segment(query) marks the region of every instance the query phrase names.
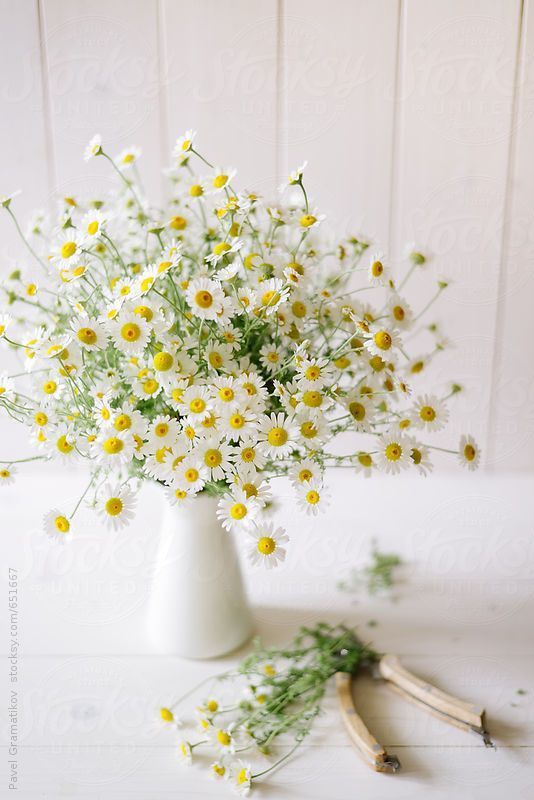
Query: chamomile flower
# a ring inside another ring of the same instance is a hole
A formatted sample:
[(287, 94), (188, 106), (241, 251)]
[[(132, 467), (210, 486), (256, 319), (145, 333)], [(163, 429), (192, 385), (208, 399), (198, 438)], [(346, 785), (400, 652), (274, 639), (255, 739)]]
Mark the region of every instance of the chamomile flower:
[(215, 409), (223, 413), (225, 409), (235, 405), (244, 405), (248, 395), (246, 391), (236, 378), (229, 376), (223, 376), (214, 379), (211, 386), (212, 398)]
[(274, 374), (279, 370), (283, 363), (284, 356), (280, 347), (274, 344), (265, 344), (260, 350), (260, 360), (262, 364), (268, 372)]
[(190, 766), (192, 764), (193, 756), (193, 752), (191, 744), (187, 741), (183, 740), (178, 743), (178, 755), (181, 763), (186, 766)]
[(258, 287), (257, 295), (258, 299), (258, 304), (257, 311), (258, 315), (264, 316), (272, 314), (278, 309), (280, 305), (286, 301), (290, 291), (289, 287), (281, 280), (276, 278), (273, 278), (261, 283)]
[(239, 760), (232, 765), (231, 777), (233, 784), (233, 788), (240, 796), (245, 797), (250, 793), (252, 785), (252, 772), (251, 767)]
[(0, 401), (5, 400), (14, 399), (15, 395), (15, 385), (13, 381), (6, 372), (0, 374)]
[(198, 385), (193, 385), (186, 389), (179, 404), (181, 414), (186, 417), (191, 424), (200, 423), (209, 415), (212, 409), (212, 402), (208, 386)]
[(299, 221), (300, 227), (304, 230), (309, 230), (318, 227), (321, 223), (326, 217), (326, 215), (318, 213), (316, 209), (311, 212), (309, 211), (299, 217)]
[(297, 495), (299, 508), (308, 515), (316, 516), (320, 511), (324, 511), (329, 502), (330, 496), (328, 492), (323, 485), (322, 480), (313, 479), (300, 484), (297, 488)]
[(136, 496), (129, 487), (120, 485), (112, 486), (108, 483), (103, 489), (99, 491), (97, 510), (100, 516), (105, 522), (108, 528), (115, 530), (122, 528), (128, 525), (134, 517), (136, 504)]
[(150, 336), (150, 328), (142, 317), (131, 312), (124, 311), (118, 315), (118, 317), (111, 321), (108, 326), (111, 336), (116, 348), (123, 353), (129, 355), (141, 354), (146, 346)]
[(458, 454), (458, 458), (461, 465), (466, 467), (468, 470), (473, 471), (479, 466), (480, 460), (480, 450), (473, 437), (469, 435), (462, 435), (459, 445)]
[(45, 533), (53, 540), (59, 543), (63, 544), (70, 539), (71, 529), (71, 523), (68, 517), (62, 512), (55, 508), (48, 512), (43, 519), (43, 525)]
[(86, 236), (90, 239), (98, 238), (102, 233), (108, 218), (101, 210), (91, 210), (84, 215), (80, 222), (80, 229), (83, 233)]
[(241, 441), (249, 438), (256, 434), (257, 427), (256, 414), (247, 408), (243, 408), (238, 406), (233, 406), (224, 412), (226, 413), (221, 417), (220, 425), (221, 429), (227, 436), (231, 440), (235, 442)]
[[(211, 253), (205, 259), (205, 261), (215, 267), (223, 258), (231, 256), (239, 251), (243, 247), (243, 242), (237, 238), (230, 242), (226, 241), (215, 244)], [(230, 275), (223, 278), (220, 277), (220, 273), (218, 273), (218, 278), (226, 280), (230, 279)], [(237, 274), (238, 266), (233, 274)]]
[(407, 302), (397, 294), (393, 294), (388, 301), (388, 309), (393, 325), (400, 329), (407, 329), (411, 327), (413, 316), (411, 308)]
[(300, 409), (294, 420), (297, 440), (307, 448), (312, 449), (317, 449), (326, 439), (329, 435), (329, 430), (324, 416), (311, 409)]
[(254, 525), (254, 528), (249, 532), (249, 536), (252, 541), (249, 547), (249, 560), (255, 565), (260, 565), (270, 569), (275, 567), (285, 559), (286, 554), (286, 550), (284, 546), (290, 539), (282, 528), (275, 528), (270, 522), (262, 525)]
[(57, 242), (51, 256), (51, 260), (59, 269), (72, 266), (72, 264), (78, 263), (82, 254), (82, 249), (84, 242), (84, 236), (73, 228), (69, 228), (60, 232)]
[(200, 460), (196, 454), (192, 454), (184, 459), (176, 468), (173, 472), (173, 485), (179, 486), (188, 492), (194, 494), (202, 490), (209, 476), (208, 468)]
[(191, 281), (186, 291), (186, 300), (194, 315), (201, 319), (213, 320), (217, 318), (218, 313), (222, 310), (223, 292), (219, 284), (205, 276)]
[(5, 313), (0, 315), (0, 339), (5, 336), (7, 332), (9, 327), (12, 323), (12, 318), (10, 314)]
[(152, 422), (148, 431), (147, 437), (148, 441), (147, 444), (148, 452), (154, 452), (162, 447), (166, 447), (171, 448), (176, 441), (180, 430), (180, 425), (178, 421), (166, 415), (158, 415)]
[(173, 151), (173, 157), (181, 161), (190, 152), (193, 147), (196, 135), (196, 131), (190, 129), (177, 139)]
[(312, 481), (320, 483), (322, 480), (322, 475), (321, 470), (318, 464), (310, 458), (307, 458), (295, 463), (290, 469), (288, 474), (291, 482), (294, 487), (299, 487)]
[(135, 441), (131, 432), (127, 430), (123, 431), (117, 431), (113, 425), (109, 425), (102, 428), (93, 445), (93, 454), (98, 463), (111, 467), (116, 467), (123, 466), (129, 463), (133, 456)]
[(61, 423), (54, 431), (50, 433), (45, 445), (46, 453), (52, 458), (64, 465), (74, 464), (79, 456), (76, 449), (77, 439), (76, 433), (67, 425)]
[(365, 341), (365, 345), (372, 355), (377, 355), (383, 358), (391, 358), (391, 353), (403, 346), (396, 328), (389, 326), (381, 326), (377, 324), (370, 327), (370, 336)]
[(238, 470), (242, 467), (254, 466), (256, 469), (261, 470), (265, 463), (266, 457), (262, 449), (258, 444), (254, 438), (244, 438), (233, 448), (233, 460)]
[(392, 474), (397, 474), (411, 465), (411, 450), (409, 442), (401, 435), (397, 436), (384, 436), (378, 443), (378, 451), (376, 454), (376, 461), (378, 468), (385, 472)]
[(210, 472), (210, 480), (224, 480), (232, 468), (232, 460), (233, 448), (226, 442), (221, 442), (218, 436), (209, 436), (202, 440), (195, 452)]
[(370, 255), (370, 258), (368, 272), (368, 280), (371, 285), (381, 286), (386, 284), (388, 277), (388, 270), (386, 266), (386, 258), (383, 252), (377, 251)]
[(220, 499), (217, 510), (217, 516), (225, 530), (236, 530), (247, 528), (253, 522), (259, 511), (259, 506), (255, 498), (248, 498), (245, 492), (241, 489), (236, 489), (230, 494), (226, 494)]
[(320, 390), (332, 380), (333, 371), (329, 361), (324, 358), (307, 358), (302, 359), (298, 367), (297, 376), (296, 380), (299, 387), (305, 390), (308, 389)]
[(359, 431), (365, 432), (369, 431), (375, 415), (375, 409), (368, 396), (360, 394), (359, 392), (353, 392), (348, 395), (345, 401), (346, 408), (351, 418), (353, 427)]
[(262, 444), (262, 448), (267, 455), (273, 458), (283, 458), (289, 455), (295, 447), (296, 430), (294, 425), (287, 416), (282, 413), (275, 414), (272, 412), (269, 416), (265, 415), (258, 421), (258, 439)]
[(172, 483), (166, 488), (166, 500), (173, 506), (177, 506), (181, 508), (190, 503), (193, 498), (193, 494), (190, 493), (180, 485)]
[(425, 395), (416, 399), (413, 414), (413, 422), (416, 427), (429, 431), (437, 431), (442, 429), (446, 424), (448, 420), (449, 414), (444, 402), (433, 395)]
[(0, 465), (0, 488), (10, 485), (14, 483), (17, 472), (16, 468), (10, 465), (6, 466)]
[(433, 465), (430, 459), (430, 451), (427, 447), (409, 436), (406, 440), (408, 445), (410, 448), (410, 457), (418, 472), (425, 477), (433, 470)]
[(133, 146), (125, 149), (117, 156), (116, 161), (119, 169), (126, 170), (130, 168), (138, 161), (142, 154), (141, 148)]
[(230, 167), (215, 167), (210, 180), (211, 184), (211, 193), (220, 193), (228, 186), (236, 174), (236, 170)]
[(107, 335), (102, 324), (86, 315), (81, 315), (73, 318), (71, 324), (71, 328), (73, 335), (81, 348), (87, 350), (101, 349), (107, 344)]
[(97, 134), (90, 140), (84, 151), (84, 160), (87, 161), (103, 153), (102, 146), (102, 140), (101, 135)]

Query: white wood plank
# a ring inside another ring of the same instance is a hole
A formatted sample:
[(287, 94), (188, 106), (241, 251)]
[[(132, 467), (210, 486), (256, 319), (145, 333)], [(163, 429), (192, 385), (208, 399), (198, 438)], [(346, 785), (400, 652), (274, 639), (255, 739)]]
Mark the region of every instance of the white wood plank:
[(398, 260), (404, 242), (411, 239), (436, 254), (428, 270), (418, 272), (410, 287), (415, 292), (414, 309), (419, 310), (436, 286), (436, 276), (443, 273), (453, 281), (440, 305), (424, 317), (425, 322), (439, 321), (456, 346), (435, 363), (433, 387), (454, 379), (468, 387), (465, 397), (458, 398), (452, 423), (447, 430), (458, 435), (467, 428), (486, 444), (499, 268), (518, 37), (520, 3), (515, 0), (455, 0), (445, 3), (435, 0), (414, 0), (405, 4), (402, 25), (402, 68), (400, 85), (399, 138), (396, 151), (397, 188), (394, 201), (393, 253)]
[(385, 246), (388, 232), (395, 80), (397, 51), (398, 3), (390, 0), (369, 3), (364, 0), (340, 0), (332, 6), (316, 0), (287, 0), (283, 4), (283, 56), (282, 61), (284, 114), (281, 134), (285, 147), (283, 180), (289, 171), (307, 159), (310, 164), (305, 178), (308, 190), (322, 211), (328, 215), (328, 225), (339, 234), (363, 231)]
[(193, 3), (182, 0), (163, 0), (163, 32), (166, 42), (167, 65), (164, 72), (168, 96), (169, 140), (172, 147), (176, 138), (190, 128), (198, 130), (197, 148), (211, 163), (234, 166), (239, 170), (235, 184), (243, 188), (253, 188), (271, 197), (276, 184), (275, 154), (277, 138), (276, 115), (277, 100), (276, 85), (277, 57), (277, 2), (271, 0), (258, 4), (237, 0), (225, 8), (216, 0), (203, 0)]
[(114, 156), (123, 148), (136, 143), (144, 149), (139, 167), (146, 191), (155, 201), (159, 198), (161, 161), (159, 130), (160, 123), (157, 0), (133, 3), (123, 0), (95, 0), (89, 6), (81, 0), (66, 3), (59, 0), (47, 0), (44, 4), (45, 43), (51, 103), (51, 117), (57, 173), (57, 190), (60, 195), (74, 195), (88, 191), (106, 192), (112, 184), (111, 166), (97, 159), (88, 164), (83, 163), (83, 149), (93, 134), (101, 133), (107, 151)]
[(534, 334), (534, 316), (531, 311), (534, 294), (534, 162), (532, 155), (532, 143), (534, 135), (533, 96), (534, 88), (534, 7), (531, 0), (526, 0), (524, 5), (521, 53), (518, 76), (517, 116), (514, 121), (512, 159), (501, 277), (497, 309), (495, 336), (496, 349), (491, 397), (492, 401), (490, 423), (488, 457), (492, 469), (532, 469), (534, 465), (534, 360), (526, 356), (526, 344)]

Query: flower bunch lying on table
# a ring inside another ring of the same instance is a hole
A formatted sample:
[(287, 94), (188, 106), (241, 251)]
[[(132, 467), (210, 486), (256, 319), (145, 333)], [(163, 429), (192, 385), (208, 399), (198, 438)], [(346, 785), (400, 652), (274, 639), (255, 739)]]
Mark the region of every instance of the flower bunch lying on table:
[[(257, 781), (270, 773), (290, 757), (310, 733), (315, 718), (321, 713), (323, 700), (329, 679), (338, 671), (353, 674), (377, 661), (377, 653), (361, 641), (353, 631), (343, 625), (333, 626), (326, 623), (319, 623), (312, 628), (302, 627), (293, 641), (283, 648), (263, 648), (257, 641), (255, 650), (234, 669), (211, 679), (212, 690), (196, 709), (196, 719), (182, 729), (181, 703), (196, 690), (190, 692), (171, 705), (160, 709), (161, 719), (170, 726), (179, 729), (178, 756), (187, 766), (196, 760), (209, 769), (212, 778), (230, 780), (236, 790), (245, 796)], [(229, 683), (232, 692), (226, 691)]]
[[(448, 284), (438, 280), (436, 294), (420, 312), (413, 312), (404, 294), (409, 278), (426, 265), (426, 256), (412, 248), (402, 277), (393, 276), (387, 259), (359, 235), (331, 244), (323, 234), (323, 215), (309, 205), (302, 167), (291, 174), (279, 204), (268, 205), (257, 194), (240, 192), (234, 185), (235, 169), (212, 166), (196, 149), (192, 131), (176, 144), (170, 177), (171, 197), (165, 210), (149, 206), (141, 190), (136, 167), (140, 151), (133, 148), (112, 159), (97, 136), (88, 144), (86, 159), (105, 159), (117, 176), (117, 189), (111, 196), (90, 200), (65, 197), (51, 226), (38, 216), (25, 239), (14, 214), (12, 196), (0, 200), (26, 242), (33, 267), (15, 270), (1, 285), (7, 309), (0, 317), (0, 338), (20, 355), (22, 365), (15, 375), (0, 375), (0, 408), (27, 426), (41, 458), (68, 466), (82, 459), (90, 461), (92, 504), (112, 528), (130, 521), (136, 506), (136, 478), (156, 481), (166, 487), (170, 502), (183, 505), (201, 491), (221, 495), (217, 514), (225, 528), (247, 530), (252, 561), (271, 567), (284, 558), (287, 535), (267, 522), (261, 512), (270, 501), (272, 477), (288, 474), (301, 509), (312, 515), (325, 506), (324, 470), (327, 465), (340, 465), (361, 473), (415, 471), (424, 475), (433, 469), (428, 435), (444, 427), (449, 417), (447, 399), (461, 389), (456, 383), (440, 394), (411, 394), (410, 387), (445, 346), (435, 325), (427, 325), (431, 345), (408, 355), (406, 337), (426, 326), (419, 319)], [(73, 514), (57, 508), (45, 517), (47, 532), (63, 542), (70, 534)], [(478, 465), (479, 451), (472, 437), (463, 437), (454, 452), (468, 469)], [(349, 432), (346, 455), (333, 454), (331, 440)], [(16, 469), (17, 459), (1, 462), (0, 481), (8, 482)]]

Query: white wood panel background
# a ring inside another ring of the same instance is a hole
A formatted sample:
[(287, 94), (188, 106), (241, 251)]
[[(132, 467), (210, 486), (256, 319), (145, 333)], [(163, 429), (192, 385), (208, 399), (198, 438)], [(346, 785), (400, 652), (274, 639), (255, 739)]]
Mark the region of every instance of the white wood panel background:
[[(469, 387), (456, 403), (452, 433), (472, 430), (483, 445), (485, 468), (498, 471), (534, 469), (534, 362), (529, 345), (534, 338), (534, 158), (531, 150), (534, 132), (534, 0), (332, 0), (266, 0), (260, 4), (241, 0), (94, 0), (89, 6), (79, 0), (0, 0), (0, 193), (23, 189), (16, 208), (26, 215), (35, 207), (53, 206), (55, 195), (74, 194), (109, 179), (109, 172), (98, 161), (86, 166), (80, 156), (89, 137), (98, 130), (114, 151), (135, 142), (143, 147), (142, 175), (146, 189), (157, 201), (162, 191), (161, 168), (166, 165), (174, 138), (189, 126), (197, 129), (203, 149), (217, 162), (236, 164), (244, 184), (271, 195), (290, 167), (308, 158), (311, 193), (339, 232), (364, 230), (384, 246), (396, 266), (406, 240), (433, 251), (434, 260), (416, 290), (415, 308), (422, 303), (437, 274), (447, 274), (454, 283), (437, 317), (457, 346), (442, 360), (437, 380), (455, 377)], [(0, 216), (0, 277), (25, 259), (5, 216)], [(14, 430), (4, 425), (0, 430), (5, 446), (14, 453)]]

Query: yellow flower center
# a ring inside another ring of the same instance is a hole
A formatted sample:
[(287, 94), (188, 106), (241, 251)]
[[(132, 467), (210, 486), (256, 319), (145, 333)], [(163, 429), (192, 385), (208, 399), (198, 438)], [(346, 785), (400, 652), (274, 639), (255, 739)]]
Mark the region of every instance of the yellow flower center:
[(420, 418), (425, 422), (431, 422), (435, 420), (437, 415), (435, 409), (430, 406), (424, 406), (420, 409), (419, 414)]
[(311, 471), (309, 469), (305, 468), (301, 470), (300, 470), (298, 474), (299, 481), (302, 482), (307, 482), (311, 480), (313, 476)]
[(365, 467), (371, 467), (372, 465), (372, 458), (369, 454), (363, 453), (362, 453), (358, 455), (358, 460), (361, 465)]
[(220, 451), (215, 449), (211, 449), (206, 451), (204, 458), (205, 463), (208, 467), (212, 468), (217, 467), (222, 463), (222, 455)]
[(140, 338), (141, 334), (141, 328), (137, 324), (133, 323), (127, 323), (122, 326), (121, 331), (121, 335), (124, 340), (131, 342), (135, 342)]
[(320, 376), (320, 368), (316, 366), (311, 366), (306, 369), (305, 373), (305, 377), (309, 380), (313, 381), (317, 380)]
[(114, 426), (117, 431), (121, 431), (125, 430), (130, 429), (132, 423), (131, 416), (124, 414), (120, 414), (114, 422)]
[(476, 449), (469, 443), (465, 445), (464, 450), (464, 456), (466, 460), (470, 462), (474, 460), (476, 456)]
[(34, 417), (34, 420), (37, 425), (42, 427), (43, 426), (47, 424), (48, 420), (48, 416), (43, 412), (37, 412)]
[(397, 443), (391, 443), (386, 447), (385, 454), (387, 459), (394, 462), (399, 460), (402, 455), (402, 450), (401, 446)]
[(116, 437), (111, 437), (103, 442), (102, 448), (105, 452), (110, 455), (115, 455), (119, 453), (123, 450), (124, 444), (120, 438)]
[(392, 339), (390, 334), (386, 331), (381, 330), (377, 332), (374, 336), (374, 341), (377, 347), (382, 350), (390, 350), (392, 343)]
[(263, 306), (269, 306), (276, 305), (280, 301), (281, 297), (280, 293), (272, 290), (264, 293), (262, 297), (262, 302), (261, 300)]
[(280, 427), (273, 427), (269, 432), (267, 437), (269, 444), (275, 447), (279, 447), (285, 445), (288, 439), (288, 433), (284, 428)]
[(187, 226), (187, 220), (183, 216), (177, 215), (171, 218), (169, 225), (172, 229), (179, 230), (184, 230)]
[(258, 490), (256, 486), (254, 484), (250, 483), (244, 483), (242, 487), (248, 499), (252, 497), (257, 497), (258, 495)]
[(189, 192), (190, 196), (195, 197), (199, 197), (203, 195), (204, 191), (203, 192), (203, 187), (199, 184), (194, 184), (190, 187)]
[(228, 180), (228, 176), (225, 174), (221, 174), (216, 176), (213, 180), (213, 186), (216, 188), (220, 188), (224, 187)]
[(249, 463), (254, 461), (255, 457), (255, 452), (254, 448), (250, 447), (248, 447), (243, 449), (241, 454), (242, 460)]
[(230, 402), (234, 399), (235, 395), (234, 391), (229, 387), (223, 387), (219, 392), (219, 397), (222, 401), (226, 402)]
[(205, 401), (201, 398), (194, 398), (190, 403), (190, 410), (194, 413), (201, 413), (205, 410), (206, 406)]
[(313, 422), (308, 420), (301, 424), (300, 429), (302, 435), (306, 438), (314, 438), (318, 434), (318, 430)]
[(151, 395), (155, 393), (159, 387), (159, 383), (154, 379), (147, 379), (143, 384), (143, 389), (146, 394)]
[(174, 720), (174, 716), (171, 710), (167, 708), (164, 707), (160, 709), (160, 715), (162, 719), (166, 722), (171, 722)]
[(57, 384), (55, 381), (51, 380), (46, 382), (45, 382), (43, 386), (43, 391), (47, 394), (54, 394), (57, 389)]
[(11, 474), (11, 472), (7, 469), (4, 468), (0, 470), (0, 478), (5, 479), (9, 478)]
[(221, 255), (231, 249), (231, 245), (225, 242), (221, 242), (214, 246), (213, 250), (213, 254), (217, 255)]
[(231, 735), (227, 732), (220, 729), (217, 733), (217, 739), (219, 743), (223, 746), (229, 746), (232, 740)]
[(304, 214), (300, 219), (300, 225), (305, 228), (309, 228), (310, 227), (317, 221), (316, 217), (310, 214)]
[(353, 401), (349, 405), (349, 411), (353, 418), (357, 420), (357, 421), (361, 421), (365, 418), (366, 414), (366, 410), (364, 405), (358, 402)]
[(239, 414), (235, 414), (230, 417), (229, 423), (232, 428), (237, 430), (241, 428), (245, 425), (245, 420), (243, 416)]
[(113, 516), (119, 516), (123, 509), (123, 503), (121, 499), (117, 497), (112, 497), (107, 500), (105, 505), (105, 509), (108, 515)]
[(309, 407), (316, 408), (322, 405), (323, 398), (320, 392), (314, 391), (306, 391), (303, 395), (302, 400), (305, 405)]
[(236, 503), (231, 506), (230, 510), (230, 514), (232, 518), (236, 520), (240, 520), (244, 518), (247, 514), (247, 510), (246, 506), (242, 503)]
[(258, 551), (265, 556), (270, 556), (276, 549), (276, 543), (272, 537), (273, 536), (262, 536), (258, 541)]
[(405, 317), (405, 313), (404, 309), (400, 306), (399, 305), (395, 305), (392, 310), (394, 318), (398, 321), (403, 321)]
[(187, 482), (191, 483), (195, 483), (198, 480), (199, 476), (198, 470), (192, 467), (185, 471), (184, 476)]
[(164, 437), (168, 434), (169, 430), (169, 425), (166, 423), (161, 423), (155, 426), (155, 435), (161, 438)]
[(208, 290), (203, 290), (196, 293), (195, 298), (195, 303), (200, 307), (204, 309), (211, 307), (213, 300), (212, 294)]
[(374, 278), (375, 277), (379, 277), (383, 274), (384, 269), (383, 265), (381, 261), (377, 260), (371, 265), (371, 272)]
[(306, 497), (306, 501), (311, 505), (315, 505), (320, 502), (320, 497), (319, 493), (315, 490), (311, 490), (307, 492)]
[(213, 713), (217, 711), (219, 707), (219, 704), (214, 699), (210, 700), (206, 703), (206, 709), (211, 713)]
[(64, 516), (60, 515), (60, 516), (56, 517), (54, 521), (54, 525), (57, 531), (61, 533), (67, 533), (70, 529), (70, 523), (68, 519)]
[(63, 244), (61, 250), (61, 256), (63, 259), (67, 259), (71, 257), (75, 254), (77, 250), (77, 244), (73, 241), (68, 241)]
[(95, 331), (90, 328), (85, 327), (78, 330), (77, 335), (78, 339), (82, 342), (86, 344), (91, 345), (95, 344), (97, 340), (97, 335)]
[(58, 450), (62, 453), (67, 454), (71, 452), (74, 448), (67, 440), (66, 435), (61, 435), (56, 442), (56, 446)]
[(249, 778), (248, 774), (248, 770), (246, 768), (242, 768), (239, 772), (237, 776), (237, 783), (240, 785), (248, 782)]
[(422, 454), (420, 450), (416, 448), (413, 448), (411, 452), (411, 457), (414, 463), (414, 464), (419, 465), (421, 462), (422, 458)]
[(134, 313), (140, 316), (149, 322), (153, 319), (154, 313), (148, 306), (140, 305), (134, 309)]
[(301, 319), (305, 317), (306, 313), (306, 307), (304, 303), (300, 301), (295, 301), (292, 305), (292, 311), (295, 317)]
[(158, 371), (168, 371), (172, 367), (174, 360), (172, 355), (167, 352), (163, 351), (158, 353), (154, 356), (153, 361), (154, 369)]

